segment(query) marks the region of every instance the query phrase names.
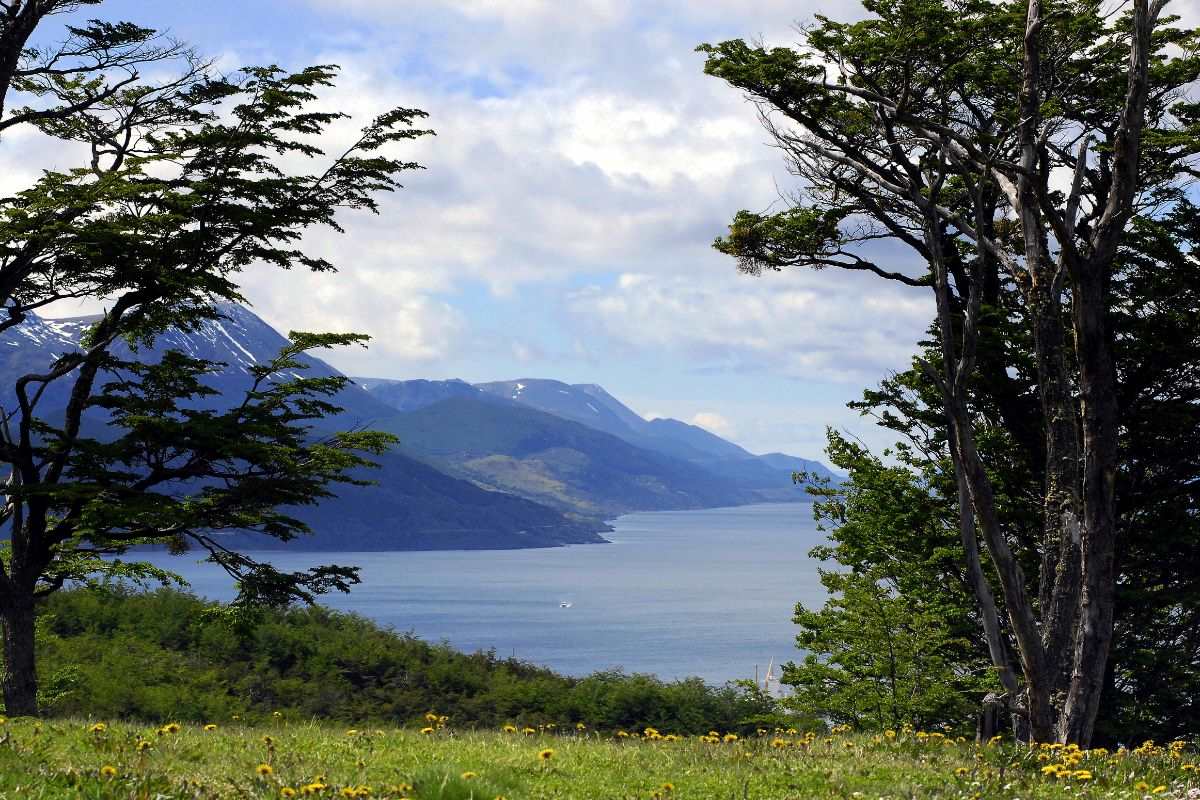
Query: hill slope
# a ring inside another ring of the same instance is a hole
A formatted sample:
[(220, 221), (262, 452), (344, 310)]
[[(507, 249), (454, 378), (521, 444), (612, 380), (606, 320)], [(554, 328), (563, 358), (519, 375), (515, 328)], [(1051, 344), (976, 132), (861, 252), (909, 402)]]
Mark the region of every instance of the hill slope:
[[(598, 533), (608, 528), (594, 520), (582, 522), (524, 498), (485, 490), (471, 482), (447, 475), (399, 451), (378, 458), (381, 468), (365, 474), (379, 485), (367, 487), (337, 487), (338, 494), (316, 506), (298, 509), (296, 515), (312, 526), (317, 535), (300, 538), (285, 546), (292, 550), (504, 549), (604, 542)], [(155, 361), (168, 349), (178, 349), (196, 358), (227, 364), (222, 370), (205, 381), (222, 393), (206, 401), (213, 407), (238, 401), (251, 380), (246, 367), (271, 360), (287, 340), (246, 308), (225, 303), (221, 308), (224, 319), (212, 321), (193, 333), (170, 332), (136, 355), (142, 360)], [(45, 320), (32, 315), (0, 340), (0, 385), (11, 387), (17, 375), (43, 370), (58, 354), (76, 350), (80, 337), (95, 318)], [(337, 417), (322, 421), (322, 429), (373, 426), (382, 418), (396, 416), (396, 410), (352, 383), (335, 400), (345, 410)], [(57, 385), (43, 401), (51, 420), (55, 409), (65, 407), (65, 388)], [(236, 540), (240, 545), (267, 548), (280, 546), (270, 538), (247, 535)], [(340, 374), (322, 360), (309, 356), (310, 374), (320, 376)], [(91, 430), (102, 431), (106, 419), (96, 415), (88, 421)], [(123, 357), (131, 354), (121, 344), (114, 351)]]
[(564, 511), (608, 518), (630, 511), (715, 507), (753, 502), (757, 497), (691, 464), (638, 447), (604, 432), (530, 408), (496, 403), (488, 399), (458, 396), (379, 422), (380, 427), (400, 437), (406, 449), (458, 475), (468, 477), (484, 485), (520, 494)]

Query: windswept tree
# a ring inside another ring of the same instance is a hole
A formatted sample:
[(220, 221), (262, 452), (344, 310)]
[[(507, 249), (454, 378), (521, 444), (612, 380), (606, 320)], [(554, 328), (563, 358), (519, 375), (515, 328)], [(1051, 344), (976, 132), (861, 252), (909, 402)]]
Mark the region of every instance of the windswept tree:
[(326, 65), (290, 72), (271, 65), (220, 76), (187, 48), (137, 24), (94, 21), (64, 27), (55, 45), (48, 23), (99, 0), (29, 0), (0, 3), (0, 146), (17, 126), (35, 129), (57, 146), (60, 162), (78, 154), (77, 168), (44, 171), (35, 183), (0, 200), (0, 335), (21, 346), (21, 327), (35, 311), (69, 298), (102, 298), (107, 309), (85, 334), (81, 347), (30, 369), (0, 392), (0, 461), (7, 470), (1, 518), (8, 541), (0, 555), (0, 619), (4, 628), (4, 703), (8, 714), (36, 714), (35, 602), (65, 583), (117, 569), (145, 575), (154, 571), (104, 558), (148, 542), (200, 548), (240, 582), (239, 603), (284, 602), (356, 583), (354, 568), (331, 566), (287, 574), (225, 547), (216, 531), (255, 531), (286, 540), (307, 530), (286, 508), (317, 501), (390, 443), (389, 437), (366, 431), (317, 435), (313, 423), (333, 413), (343, 379), (302, 377), (305, 351), (362, 342), (362, 336), (297, 334), (274, 362), (251, 367), (243, 397), (216, 399), (204, 378), (223, 366), (170, 351), (157, 363), (142, 363), (137, 355), (168, 329), (190, 331), (218, 316), (217, 302), (241, 300), (236, 282), (240, 270), (257, 265), (331, 272), (335, 265), (302, 249), (301, 235), (316, 226), (339, 230), (339, 212), (376, 209), (377, 195), (398, 188), (397, 176), (418, 165), (387, 155), (388, 146), (429, 133), (412, 125), (424, 112), (401, 108), (380, 115), (332, 157), (320, 148), (343, 114), (316, 108), (316, 91), (332, 85), (337, 69)]
[[(1099, 1), (870, 0), (868, 20), (848, 25), (823, 18), (801, 32), (800, 47), (767, 49), (736, 40), (706, 47), (706, 71), (747, 92), (802, 185), (794, 205), (772, 214), (739, 213), (718, 246), (751, 272), (797, 266), (862, 270), (932, 292), (937, 311), (937, 352), (923, 362), (945, 416), (958, 505), (961, 554), (993, 664), (1026, 736), (1087, 744), (1093, 734), (1112, 644), (1116, 586), (1118, 453), (1122, 422), (1114, 350), (1114, 313), (1123, 301), (1113, 290), (1115, 263), (1134, 226), (1168, 217), (1184, 202), (1200, 147), (1200, 109), (1184, 91), (1200, 74), (1197, 33), (1170, 28), (1162, 13), (1167, 0), (1140, 0), (1108, 10)], [(980, 430), (992, 409), (1038, 456), (1042, 479), (1039, 531), (1032, 541), (1004, 522), (993, 468), (980, 448)], [(1028, 344), (1040, 424), (1036, 431), (1021, 417), (1020, 376), (1008, 373), (1004, 352), (1013, 336)], [(882, 240), (904, 243), (927, 269), (918, 275), (877, 263), (872, 244)], [(974, 394), (983, 373), (993, 394), (983, 400)], [(1014, 287), (1015, 304), (1001, 302), (1004, 284)], [(1155, 531), (1127, 530), (1125, 536), (1153, 536)], [(997, 597), (984, 565), (995, 571)]]

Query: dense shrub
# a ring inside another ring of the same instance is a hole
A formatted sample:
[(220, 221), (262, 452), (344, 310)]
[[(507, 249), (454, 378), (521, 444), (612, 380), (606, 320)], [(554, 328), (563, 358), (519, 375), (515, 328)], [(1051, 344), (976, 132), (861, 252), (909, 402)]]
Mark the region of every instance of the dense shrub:
[(514, 659), (498, 659), (494, 652), (466, 653), (389, 630), (359, 616), (331, 611), (318, 606), (259, 612), (249, 617), (230, 617), (220, 606), (171, 589), (147, 593), (110, 588), (58, 592), (42, 605), (38, 657), (46, 689), (43, 699), (51, 713), (111, 719), (211, 721), (240, 717), (249, 721), (279, 714), (292, 719), (318, 718), (357, 723), (415, 724), (430, 710), (451, 716), (454, 725), (492, 727), (504, 724), (584, 723), (591, 727), (637, 729), (647, 726), (682, 734), (749, 729), (775, 712), (774, 701), (745, 686), (712, 687), (697, 679), (666, 683), (651, 676), (604, 672), (575, 679)]

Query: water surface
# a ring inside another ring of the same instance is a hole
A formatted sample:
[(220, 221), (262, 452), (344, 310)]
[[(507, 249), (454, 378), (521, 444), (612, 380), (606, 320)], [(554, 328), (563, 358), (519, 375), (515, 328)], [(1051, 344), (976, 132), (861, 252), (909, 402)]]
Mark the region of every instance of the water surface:
[[(796, 657), (792, 609), (797, 601), (818, 605), (825, 596), (808, 550), (822, 539), (811, 517), (810, 503), (629, 514), (613, 522), (612, 544), (506, 551), (440, 551), (380, 553), (259, 553), (282, 569), (297, 570), (321, 563), (361, 565), (363, 583), (350, 593), (325, 596), (321, 602), (336, 609), (352, 611), (429, 641), (444, 641), (464, 650), (490, 649), (575, 675), (616, 667), (672, 679), (695, 675), (715, 683), (752, 676), (773, 658), (776, 664)], [(155, 554), (150, 559), (184, 576), (197, 594), (223, 601), (232, 598), (235, 589), (227, 575), (212, 565), (195, 562), (193, 557)]]

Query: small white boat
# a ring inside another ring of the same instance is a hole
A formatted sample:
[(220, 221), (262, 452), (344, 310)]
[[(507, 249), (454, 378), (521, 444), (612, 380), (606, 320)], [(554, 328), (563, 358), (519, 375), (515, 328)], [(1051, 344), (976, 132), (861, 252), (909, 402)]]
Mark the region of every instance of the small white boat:
[(571, 602), (563, 601), (561, 602), (560, 603), (560, 608), (571, 608), (573, 604)]

